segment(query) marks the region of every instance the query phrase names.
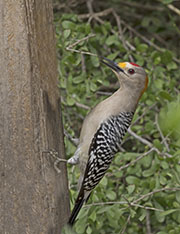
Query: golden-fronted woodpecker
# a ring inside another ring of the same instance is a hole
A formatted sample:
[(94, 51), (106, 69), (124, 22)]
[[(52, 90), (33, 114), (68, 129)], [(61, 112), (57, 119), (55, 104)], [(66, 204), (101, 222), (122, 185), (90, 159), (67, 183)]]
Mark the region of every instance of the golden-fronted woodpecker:
[(115, 154), (120, 151), (120, 147), (122, 140), (130, 125), (139, 100), (146, 89), (148, 84), (148, 78), (143, 68), (136, 64), (128, 62), (116, 63), (103, 57), (102, 62), (111, 68), (118, 78), (121, 87), (111, 96), (98, 104), (85, 118), (80, 135), (79, 145), (73, 157), (68, 160), (68, 163), (75, 164), (79, 163), (82, 175), (80, 179), (80, 190), (70, 217), (68, 224), (73, 225), (74, 222), (82, 206), (88, 199), (92, 191), (103, 177), (110, 165)]

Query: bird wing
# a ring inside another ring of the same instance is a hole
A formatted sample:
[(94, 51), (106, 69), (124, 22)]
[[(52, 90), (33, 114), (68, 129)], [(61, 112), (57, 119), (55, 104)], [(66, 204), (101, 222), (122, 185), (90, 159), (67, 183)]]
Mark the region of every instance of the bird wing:
[(89, 156), (86, 168), (82, 185), (84, 189), (84, 190), (89, 191), (91, 190), (97, 185), (104, 175), (109, 167), (115, 154), (119, 152), (121, 143), (124, 136), (127, 131), (127, 130), (131, 123), (133, 116), (133, 112), (128, 112), (124, 113), (124, 112), (116, 116), (112, 116), (102, 123), (93, 138), (89, 149)]

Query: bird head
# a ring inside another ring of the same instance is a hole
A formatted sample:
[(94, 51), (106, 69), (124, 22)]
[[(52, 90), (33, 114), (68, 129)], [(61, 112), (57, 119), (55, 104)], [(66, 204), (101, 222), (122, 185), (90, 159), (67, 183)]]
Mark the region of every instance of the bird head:
[(111, 69), (116, 75), (120, 83), (120, 85), (123, 89), (123, 87), (128, 87), (129, 91), (130, 89), (139, 91), (140, 94), (139, 97), (140, 98), (147, 88), (148, 84), (148, 78), (146, 73), (144, 69), (138, 65), (134, 63), (128, 62), (123, 62), (117, 63), (113, 61), (103, 57), (102, 56), (101, 61), (109, 67), (111, 68)]

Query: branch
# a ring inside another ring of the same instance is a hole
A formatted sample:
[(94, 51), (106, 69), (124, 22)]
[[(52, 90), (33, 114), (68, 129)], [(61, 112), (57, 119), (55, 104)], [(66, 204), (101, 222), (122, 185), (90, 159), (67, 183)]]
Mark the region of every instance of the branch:
[(130, 213), (125, 224), (122, 231), (119, 233), (124, 234), (127, 228), (128, 223), (130, 222), (131, 215)]
[(147, 140), (138, 135), (134, 132), (130, 129), (132, 128), (128, 128), (128, 133), (133, 136), (133, 137), (137, 139), (144, 144), (149, 146), (151, 149), (153, 146), (153, 144)]
[(180, 16), (180, 10), (171, 4), (168, 4), (167, 6), (169, 9), (173, 11)]
[(141, 4), (136, 2), (132, 2), (119, 0), (119, 3), (135, 8), (147, 10), (152, 11), (162, 11), (160, 12), (164, 11), (164, 8), (156, 5), (154, 6), (153, 6), (146, 4)]
[(84, 104), (77, 102), (75, 102), (75, 104), (76, 106), (86, 110), (90, 110), (91, 108), (88, 106)]
[(138, 161), (140, 160), (151, 153), (153, 151), (155, 151), (155, 148), (151, 148), (150, 150), (144, 153), (138, 157), (134, 160), (129, 163), (125, 164), (127, 165), (122, 166), (118, 169), (119, 171), (125, 169), (134, 164)]
[(94, 34), (89, 34), (89, 35), (83, 38), (78, 40), (74, 43), (66, 47), (66, 50), (79, 53), (82, 54), (90, 55), (95, 56), (99, 56), (96, 54), (94, 54), (90, 52), (82, 51), (74, 49), (71, 48), (82, 42), (83, 41), (85, 41), (92, 37), (97, 36)]
[[(144, 36), (142, 35), (129, 25), (124, 21), (122, 20), (121, 22), (131, 31), (144, 41), (149, 45), (153, 47), (157, 50), (163, 52), (164, 50), (160, 47), (155, 44)], [(180, 60), (175, 57), (173, 57), (173, 60), (178, 63), (180, 63)]]
[(104, 202), (94, 203), (86, 205), (84, 205), (84, 208), (86, 208), (94, 206), (98, 206), (111, 205), (117, 204), (118, 205), (129, 205), (129, 206), (121, 209), (122, 210), (129, 208), (130, 205), (131, 206), (132, 206), (145, 209), (146, 210), (151, 210), (156, 211), (163, 212), (164, 210), (152, 207), (140, 205), (138, 204), (134, 204), (134, 202), (119, 201), (116, 201), (112, 202)]
[(160, 128), (158, 121), (158, 116), (156, 113), (155, 118), (155, 123), (159, 132), (160, 135), (162, 139), (162, 144), (163, 142), (165, 146), (167, 151), (169, 152), (170, 150), (169, 146)]
[(159, 155), (167, 157), (172, 158), (172, 155), (166, 152), (163, 152), (159, 151), (159, 149), (153, 146), (153, 144), (147, 140), (138, 135), (129, 128), (128, 131), (128, 133), (141, 142), (146, 145), (153, 149), (153, 151), (156, 151)]
[(151, 234), (151, 230), (150, 217), (149, 211), (147, 209), (146, 214), (146, 222), (147, 234)]
[(132, 206), (142, 208), (148, 210), (152, 210), (156, 211), (163, 212), (164, 210), (152, 207), (146, 206), (145, 206), (138, 204), (137, 203), (145, 198), (149, 197), (157, 193), (165, 191), (180, 191), (180, 187), (175, 188), (175, 187), (173, 188), (164, 188), (158, 189), (143, 195), (139, 198), (132, 202), (122, 201), (106, 202), (102, 202), (89, 204), (84, 206), (84, 208), (92, 207), (93, 206), (97, 206), (112, 205), (116, 204), (125, 205), (129, 205), (128, 207), (123, 208), (121, 209), (125, 209), (129, 208), (129, 206)]
[[(115, 16), (116, 13), (113, 12), (115, 12), (113, 8), (109, 8), (103, 11), (91, 14), (91, 13), (86, 14), (82, 14), (78, 16), (80, 20), (81, 19), (85, 19), (90, 17), (94, 17), (98, 22), (103, 23), (105, 22), (98, 17), (108, 16), (106, 15), (113, 14), (116, 20), (118, 19)], [(157, 50), (163, 52), (164, 50), (162, 48), (155, 44), (147, 38), (146, 37), (142, 35), (129, 25), (125, 22), (126, 21), (121, 20), (121, 24), (125, 25), (128, 29), (130, 31), (137, 35), (139, 37), (149, 45), (153, 47)], [(178, 63), (180, 64), (180, 60), (175, 57), (173, 57), (173, 60)], [(175, 9), (176, 8), (172, 6), (168, 7), (172, 9), (175, 11)], [(179, 15), (179, 12), (180, 11), (176, 11), (176, 13), (178, 12)], [(115, 33), (112, 29), (113, 34)], [(176, 9), (178, 10), (177, 7)], [(169, 5), (171, 5), (170, 3)], [(77, 52), (76, 50), (75, 52)], [(131, 50), (131, 47), (130, 48)]]
[(180, 191), (180, 187), (178, 188), (164, 188), (158, 189), (143, 195), (139, 198), (137, 200), (133, 201), (133, 205), (134, 204), (144, 199), (145, 198), (155, 194), (156, 193), (162, 192), (165, 191)]
[[(101, 17), (109, 15), (111, 12), (112, 14), (113, 9), (111, 8), (109, 8), (105, 10), (100, 12), (94, 13), (93, 14), (94, 17)], [(92, 14), (90, 13), (86, 14), (82, 14), (77, 17), (80, 19), (86, 19), (90, 17), (91, 17)]]

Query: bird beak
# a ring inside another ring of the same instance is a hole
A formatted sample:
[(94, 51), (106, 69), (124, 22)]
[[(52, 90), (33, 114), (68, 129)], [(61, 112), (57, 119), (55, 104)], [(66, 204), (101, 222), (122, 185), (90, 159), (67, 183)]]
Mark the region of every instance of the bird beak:
[(118, 66), (118, 64), (111, 60), (104, 57), (100, 57), (100, 61), (109, 67), (114, 71), (118, 73), (121, 72), (125, 73), (124, 72), (124, 70)]

